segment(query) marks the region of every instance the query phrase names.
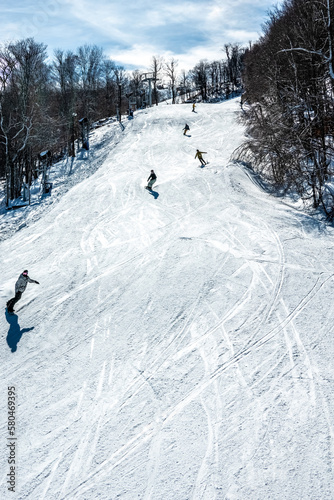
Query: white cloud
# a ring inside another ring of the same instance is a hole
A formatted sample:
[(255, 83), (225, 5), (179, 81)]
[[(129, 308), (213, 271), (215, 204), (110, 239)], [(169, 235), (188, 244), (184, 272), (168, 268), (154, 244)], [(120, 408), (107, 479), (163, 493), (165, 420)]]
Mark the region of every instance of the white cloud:
[(199, 46), (193, 47), (188, 50), (187, 53), (176, 53), (169, 51), (156, 52), (154, 45), (136, 45), (128, 50), (121, 50), (117, 51), (111, 50), (109, 54), (110, 58), (119, 65), (132, 66), (133, 69), (146, 70), (150, 68), (152, 61), (152, 55), (158, 55), (163, 57), (165, 61), (170, 60), (172, 57), (178, 61), (178, 69), (180, 73), (183, 70), (187, 71), (195, 66), (199, 61), (204, 60), (212, 61), (225, 59), (225, 55), (223, 45), (215, 47)]
[(225, 35), (231, 42), (246, 44), (249, 40), (254, 41), (255, 41), (259, 38), (260, 34), (259, 32), (250, 31), (242, 30), (226, 30)]
[(146, 69), (150, 66), (152, 61), (152, 57), (155, 53), (155, 49), (154, 45), (146, 45), (134, 44), (130, 49), (126, 50), (113, 50), (107, 51), (109, 56), (113, 61), (119, 65), (129, 66), (133, 66), (137, 69)]

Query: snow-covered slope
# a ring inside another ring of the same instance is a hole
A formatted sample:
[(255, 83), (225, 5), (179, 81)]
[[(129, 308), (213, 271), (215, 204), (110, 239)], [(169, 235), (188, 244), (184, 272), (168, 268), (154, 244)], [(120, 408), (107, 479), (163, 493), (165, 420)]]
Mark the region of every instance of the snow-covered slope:
[[(242, 139), (243, 130), (237, 123), (238, 99), (220, 104), (198, 105), (194, 114), (190, 105), (161, 106), (137, 113), (117, 145), (109, 144), (110, 153), (98, 172), (70, 190), (44, 217), (0, 244), (1, 296), (2, 306), (12, 294), (16, 278), (25, 267), (41, 285), (29, 284), (14, 316), (1, 315), (1, 414), (2, 452), (0, 456), (1, 498), (50, 500), (67, 499), (181, 500), (190, 499), (334, 499), (333, 472), (334, 461), (333, 278), (334, 270), (333, 231), (260, 190), (248, 174), (228, 160)], [(7, 492), (7, 386), (15, 386), (17, 394), (17, 493)], [(159, 178), (152, 194), (143, 188), (152, 167)], [(196, 148), (207, 152), (208, 166), (202, 169), (194, 158)], [(189, 138), (181, 134), (186, 121), (190, 127)]]
[[(42, 175), (34, 181), (30, 189), (30, 205), (22, 209), (7, 211), (5, 205), (5, 189), (0, 191), (0, 241), (11, 237), (14, 233), (35, 222), (57, 203), (67, 191), (84, 179), (90, 176), (101, 166), (109, 152), (110, 143), (117, 144), (121, 139), (122, 135), (122, 129), (116, 120), (110, 118), (105, 126), (97, 128), (91, 131), (89, 135), (89, 140), (91, 149), (90, 153), (82, 149), (78, 151), (75, 158), (67, 157), (52, 165), (48, 174), (48, 179), (53, 185), (52, 192), (52, 196), (43, 196), (41, 186)], [(20, 206), (23, 202), (22, 198), (16, 202)]]

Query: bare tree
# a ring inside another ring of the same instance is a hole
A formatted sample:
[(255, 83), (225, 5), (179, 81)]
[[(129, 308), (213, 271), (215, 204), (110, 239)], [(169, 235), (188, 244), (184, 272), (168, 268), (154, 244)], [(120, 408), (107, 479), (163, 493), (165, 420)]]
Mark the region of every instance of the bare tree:
[(159, 97), (157, 87), (157, 80), (159, 80), (159, 77), (163, 69), (164, 61), (163, 57), (159, 56), (153, 56), (152, 59), (152, 63), (150, 68), (153, 74), (153, 99), (155, 104), (158, 105), (159, 99)]
[(34, 167), (32, 158), (38, 142), (37, 137), (38, 124), (41, 120), (44, 101), (43, 96), (48, 79), (48, 71), (44, 62), (46, 58), (46, 46), (37, 43), (32, 39), (27, 39), (2, 47), (0, 55), (2, 70), (0, 104), (0, 142), (4, 149), (6, 178), (6, 192), (7, 206), (10, 199), (16, 198), (20, 193), (24, 175), (27, 181), (31, 181), (31, 173)]
[(196, 87), (196, 89), (200, 91), (203, 101), (207, 100), (208, 90), (208, 66), (209, 66), (207, 61), (200, 61), (191, 71), (192, 77)]
[(103, 74), (105, 90), (105, 102), (106, 104), (105, 109), (105, 113), (107, 116), (111, 116), (116, 113), (116, 88), (114, 74), (115, 68), (115, 64), (111, 59), (106, 59), (103, 63), (102, 74)]
[(171, 58), (169, 62), (168, 60), (165, 65), (165, 72), (170, 81), (170, 86), (172, 94), (172, 104), (175, 104), (176, 92), (176, 88), (177, 70), (176, 70), (178, 63), (174, 58)]
[(228, 78), (232, 85), (232, 89), (235, 90), (240, 86), (241, 81), (242, 59), (244, 53), (244, 49), (238, 44), (225, 44), (225, 51), (227, 58), (227, 66)]
[(85, 45), (78, 48), (77, 55), (77, 63), (79, 74), (79, 83), (80, 89), (78, 95), (81, 102), (80, 111), (82, 115), (88, 119), (88, 124), (97, 117), (96, 109), (96, 98), (98, 91), (101, 86), (101, 80), (103, 60), (103, 50), (95, 45), (91, 46), (89, 45)]
[(121, 120), (122, 111), (123, 112), (124, 112), (126, 108), (126, 103), (124, 103), (123, 98), (128, 82), (127, 75), (123, 66), (115, 66), (114, 69), (114, 76), (118, 94), (118, 102), (117, 107), (119, 111), (119, 120)]
[(52, 67), (53, 71), (53, 76), (59, 90), (57, 93), (59, 105), (59, 125), (61, 132), (58, 141), (59, 149), (66, 147), (68, 144), (71, 149), (74, 147), (71, 135), (73, 130), (73, 114), (76, 112), (79, 86), (79, 77), (77, 65), (78, 56), (70, 51), (65, 52), (62, 50), (58, 49), (54, 51), (55, 57)]
[(182, 100), (186, 99), (190, 97), (191, 84), (191, 80), (188, 73), (187, 74), (185, 70), (182, 70), (181, 73), (179, 81), (180, 89), (182, 97)]
[(136, 106), (139, 107), (142, 105), (142, 82), (141, 73), (138, 71), (140, 70), (136, 70), (132, 72), (129, 83), (130, 92), (131, 92), (133, 99), (136, 103)]
[(76, 106), (76, 102), (78, 85), (77, 57), (73, 52), (69, 51), (66, 54), (63, 50), (57, 49), (54, 54), (53, 71), (54, 78), (59, 86), (60, 92), (60, 111), (63, 117), (67, 119), (69, 115), (73, 112)]

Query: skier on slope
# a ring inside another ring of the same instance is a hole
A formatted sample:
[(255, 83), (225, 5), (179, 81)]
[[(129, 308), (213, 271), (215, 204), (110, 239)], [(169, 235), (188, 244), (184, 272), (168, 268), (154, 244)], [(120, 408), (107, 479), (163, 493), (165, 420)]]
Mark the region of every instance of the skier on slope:
[(185, 126), (183, 130), (184, 130), (184, 134), (182, 135), (186, 135), (186, 132), (191, 129), (189, 128), (188, 124), (185, 124)]
[(206, 163), (202, 156), (202, 154), (207, 154), (206, 152), (202, 152), (197, 149), (196, 151), (197, 151), (195, 156), (195, 160), (197, 157), (201, 163), (202, 167), (204, 165), (206, 165)]
[(22, 295), (26, 288), (28, 283), (34, 283), (39, 284), (39, 282), (30, 278), (28, 275), (28, 270), (24, 270), (20, 276), (19, 277), (15, 285), (15, 297), (14, 297), (7, 302), (7, 309), (9, 313), (13, 313), (14, 311), (13, 306), (21, 299)]
[(149, 178), (147, 179), (148, 185), (146, 187), (147, 189), (152, 190), (152, 187), (153, 185), (156, 181), (157, 177), (154, 171), (155, 170), (151, 170), (151, 172)]

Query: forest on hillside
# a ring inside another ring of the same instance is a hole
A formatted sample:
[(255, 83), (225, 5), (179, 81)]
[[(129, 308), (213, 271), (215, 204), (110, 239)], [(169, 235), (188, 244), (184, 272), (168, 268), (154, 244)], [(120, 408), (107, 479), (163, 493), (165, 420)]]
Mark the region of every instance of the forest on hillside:
[(248, 138), (238, 152), (237, 157), (251, 164), (253, 168), (269, 181), (274, 188), (284, 193), (293, 193), (315, 208), (323, 209), (330, 221), (334, 216), (334, 190), (332, 186), (333, 166), (334, 103), (333, 98), (334, 72), (333, 67), (334, 24), (334, 0), (286, 0), (281, 7), (271, 12), (265, 25), (263, 34), (257, 43), (247, 49), (244, 57), (243, 82), (245, 93), (243, 97), (243, 120), (245, 124)]
[[(55, 161), (65, 155), (74, 157), (79, 146), (88, 149), (88, 133), (94, 123), (116, 116), (120, 122), (123, 115), (151, 104), (156, 105), (168, 97), (174, 104), (177, 97), (183, 101), (196, 98), (205, 101), (223, 95), (227, 96), (240, 87), (242, 58), (244, 51), (238, 44), (226, 44), (222, 52), (225, 60), (211, 62), (201, 61), (190, 71), (179, 70), (177, 60), (172, 58), (166, 62), (161, 56), (153, 56), (151, 65), (146, 72), (137, 70), (129, 72), (106, 56), (101, 48), (95, 45), (84, 45), (73, 51), (55, 50), (51, 63), (48, 57), (46, 44), (36, 42), (32, 37), (12, 43), (5, 43), (0, 46), (0, 181), (5, 191), (5, 202), (7, 207), (22, 194), (23, 187), (29, 189), (31, 183)], [(48, 188), (44, 182), (43, 191)]]

